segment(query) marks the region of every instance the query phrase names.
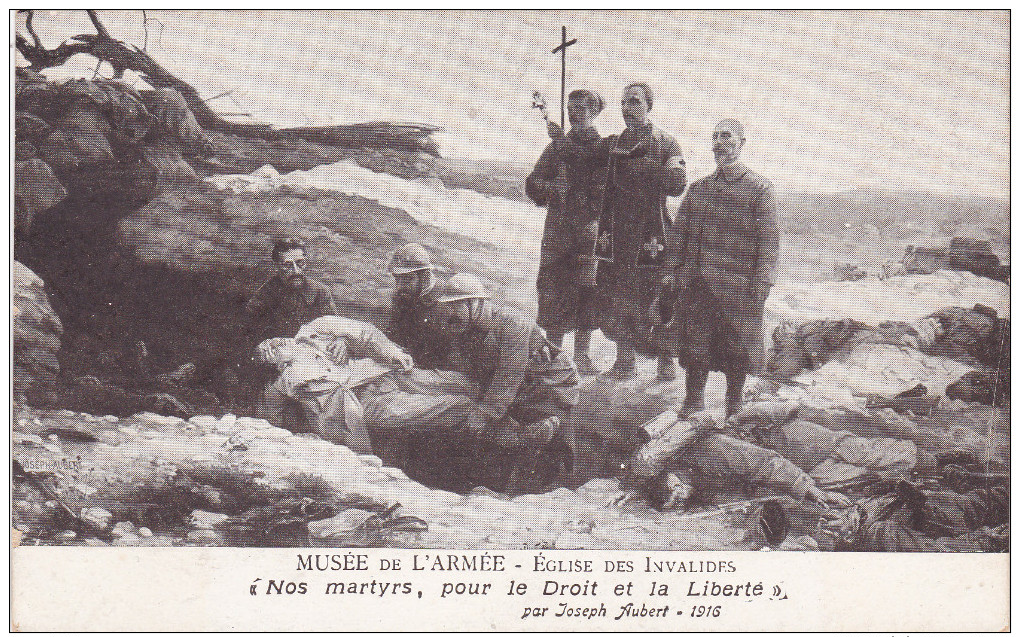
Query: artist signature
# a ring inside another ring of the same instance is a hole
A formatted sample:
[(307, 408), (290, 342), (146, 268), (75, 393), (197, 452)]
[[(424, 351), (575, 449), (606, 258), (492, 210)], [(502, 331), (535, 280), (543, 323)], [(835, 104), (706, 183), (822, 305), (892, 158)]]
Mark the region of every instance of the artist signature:
[(21, 465), (28, 471), (39, 472), (64, 470), (81, 471), (83, 468), (83, 462), (81, 456), (78, 456), (73, 459), (65, 457), (59, 458), (32, 458), (20, 459)]

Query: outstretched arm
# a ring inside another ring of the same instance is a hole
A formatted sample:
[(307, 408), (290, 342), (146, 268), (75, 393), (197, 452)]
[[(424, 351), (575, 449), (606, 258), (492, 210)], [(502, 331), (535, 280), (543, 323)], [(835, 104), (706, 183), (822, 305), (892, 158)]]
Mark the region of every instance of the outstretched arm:
[(295, 337), (296, 342), (307, 341), (314, 343), (318, 340), (331, 338), (344, 340), (351, 354), (357, 357), (368, 357), (382, 364), (391, 365), (395, 364), (405, 369), (410, 369), (413, 365), (412, 359), (398, 346), (391, 341), (375, 325), (337, 316), (323, 316), (303, 326)]

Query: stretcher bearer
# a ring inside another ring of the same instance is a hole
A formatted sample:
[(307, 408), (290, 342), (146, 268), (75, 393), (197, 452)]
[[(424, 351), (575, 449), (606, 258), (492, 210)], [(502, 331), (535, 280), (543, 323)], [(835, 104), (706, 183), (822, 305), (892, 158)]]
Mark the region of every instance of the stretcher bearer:
[[(546, 339), (544, 331), (535, 323), (519, 316), (510, 309), (492, 303), (483, 285), (473, 276), (462, 273), (453, 276), (440, 296), (432, 314), (434, 325), (451, 337), (454, 346), (465, 363), (467, 376), (479, 385), (481, 393), (477, 404), (486, 421), (486, 438), (507, 449), (518, 447), (551, 453), (569, 453), (569, 441), (558, 435), (561, 421), (579, 401), (579, 376), (572, 362), (556, 356), (558, 349)], [(537, 458), (530, 465), (532, 474), (543, 463)], [(533, 476), (538, 483), (546, 482), (550, 476)], [(507, 489), (515, 491), (514, 479), (511, 475)], [(563, 445), (551, 445), (555, 438)]]
[(408, 243), (394, 253), (389, 265), (389, 271), (395, 279), (396, 287), (391, 301), (390, 321), (385, 333), (390, 339), (404, 348), (415, 360), (418, 367), (433, 368), (440, 366), (448, 349), (448, 344), (439, 331), (428, 329), (428, 310), (435, 304), (437, 297), (437, 281), (429, 254), (422, 246), (416, 243)]

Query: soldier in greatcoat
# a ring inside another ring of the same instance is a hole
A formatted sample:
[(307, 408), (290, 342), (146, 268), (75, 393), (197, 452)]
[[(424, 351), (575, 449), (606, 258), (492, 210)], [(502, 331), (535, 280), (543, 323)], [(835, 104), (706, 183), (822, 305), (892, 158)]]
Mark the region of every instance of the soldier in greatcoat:
[(654, 329), (659, 347), (677, 355), (686, 369), (686, 398), (683, 410), (690, 414), (704, 407), (704, 390), (709, 370), (724, 372), (727, 378), (726, 403), (727, 415), (739, 411), (747, 373), (760, 373), (763, 361), (763, 314), (766, 299), (775, 279), (779, 234), (772, 182), (740, 163), (740, 154), (745, 142), (743, 126), (735, 119), (724, 119), (715, 127), (712, 138), (717, 170), (692, 184), (679, 209), (676, 224), (670, 236), (662, 293), (651, 315), (661, 321)]

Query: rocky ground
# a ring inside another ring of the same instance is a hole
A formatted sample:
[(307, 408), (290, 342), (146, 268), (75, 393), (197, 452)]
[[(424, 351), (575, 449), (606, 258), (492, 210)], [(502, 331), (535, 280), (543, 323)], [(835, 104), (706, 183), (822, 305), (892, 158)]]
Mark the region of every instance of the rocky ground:
[[(625, 494), (616, 480), (594, 480), (575, 490), (560, 489), (541, 495), (525, 495), (510, 499), (481, 489), (466, 495), (428, 489), (373, 456), (358, 456), (346, 448), (311, 437), (300, 436), (252, 418), (199, 416), (188, 420), (145, 413), (124, 419), (61, 411), (24, 410), (16, 417), (13, 458), (49, 485), (60, 501), (83, 514), (91, 528), (76, 527), (54, 501), (30, 485), (19, 483), (14, 494), (15, 527), (21, 534), (20, 542), (74, 545), (158, 546), (201, 545), (351, 546), (360, 544), (457, 549), (520, 549), (569, 548), (710, 550), (762, 548), (764, 542), (754, 530), (758, 517), (740, 511), (693, 517), (657, 512), (642, 503), (616, 504)], [(399, 503), (398, 515), (421, 518), (428, 530), (382, 532), (374, 537), (352, 536), (350, 531), (367, 518)], [(782, 548), (803, 550), (818, 547), (802, 527)], [(278, 507), (258, 525), (260, 509)], [(281, 512), (288, 501), (294, 509), (289, 516)]]

